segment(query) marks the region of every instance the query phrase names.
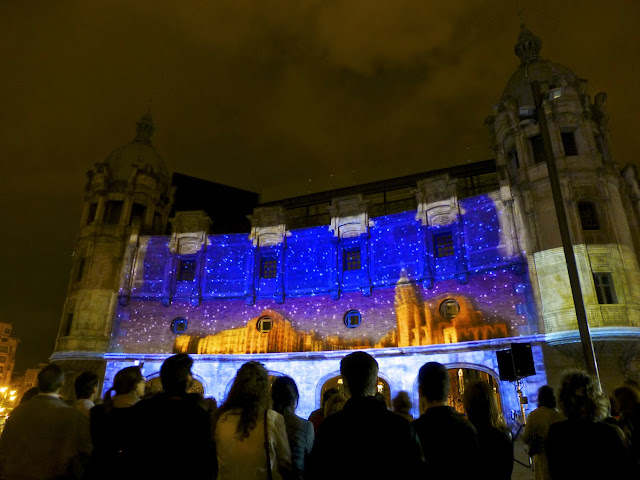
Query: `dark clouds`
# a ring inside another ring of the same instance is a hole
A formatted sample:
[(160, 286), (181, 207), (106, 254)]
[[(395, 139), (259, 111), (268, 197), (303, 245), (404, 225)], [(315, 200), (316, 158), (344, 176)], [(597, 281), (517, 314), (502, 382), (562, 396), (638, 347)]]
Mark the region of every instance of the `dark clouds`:
[[(74, 237), (80, 213), (85, 171), (115, 148), (132, 139), (137, 118), (146, 111), (149, 100), (156, 125), (155, 145), (173, 170), (260, 192), (268, 200), (490, 158), (483, 121), (519, 62), (512, 52), (519, 26), (518, 3), (495, 0), (435, 3), (411, 0), (234, 0), (171, 2), (167, 0), (124, 2), (94, 0), (90, 2), (3, 2), (0, 6), (0, 141), (3, 235), (2, 301), (0, 319), (15, 321), (17, 335), (23, 339), (19, 351), (19, 369), (46, 359), (52, 349), (66, 288)], [(608, 91), (614, 155), (621, 165), (635, 160), (640, 144), (636, 130), (640, 98), (637, 91), (639, 37), (635, 30), (640, 11), (635, 1), (539, 1), (527, 2), (522, 15), (530, 28), (543, 39), (543, 55), (567, 66), (590, 82), (590, 94)]]

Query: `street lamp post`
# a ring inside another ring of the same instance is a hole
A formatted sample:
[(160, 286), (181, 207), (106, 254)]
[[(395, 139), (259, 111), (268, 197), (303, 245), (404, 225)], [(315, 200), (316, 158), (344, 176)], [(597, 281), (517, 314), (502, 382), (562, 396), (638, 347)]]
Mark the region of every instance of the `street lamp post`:
[(531, 84), (533, 97), (537, 115), (537, 119), (544, 146), (549, 179), (562, 241), (577, 320), (587, 371), (595, 377), (600, 386), (600, 381), (594, 349), (587, 319), (571, 237), (566, 215), (556, 164), (545, 114), (542, 104), (543, 99), (541, 89), (540, 82), (534, 80)]

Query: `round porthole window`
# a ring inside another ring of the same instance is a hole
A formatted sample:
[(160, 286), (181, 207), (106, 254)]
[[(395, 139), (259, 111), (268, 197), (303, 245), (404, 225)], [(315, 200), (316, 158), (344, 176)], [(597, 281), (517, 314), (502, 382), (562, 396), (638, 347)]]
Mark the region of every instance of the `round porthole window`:
[(348, 310), (345, 314), (343, 319), (344, 323), (347, 328), (354, 328), (358, 327), (361, 323), (361, 315), (359, 311), (355, 310)]
[(266, 333), (270, 332), (273, 326), (273, 321), (271, 317), (269, 316), (263, 316), (258, 319), (256, 326), (257, 326), (257, 330), (262, 333)]
[(188, 326), (188, 322), (186, 318), (182, 317), (177, 317), (172, 321), (170, 326), (171, 330), (174, 334), (181, 334), (185, 332), (186, 332)]
[(446, 299), (440, 304), (439, 311), (441, 316), (447, 320), (451, 320), (456, 317), (459, 313), (460, 309), (458, 302), (454, 299)]

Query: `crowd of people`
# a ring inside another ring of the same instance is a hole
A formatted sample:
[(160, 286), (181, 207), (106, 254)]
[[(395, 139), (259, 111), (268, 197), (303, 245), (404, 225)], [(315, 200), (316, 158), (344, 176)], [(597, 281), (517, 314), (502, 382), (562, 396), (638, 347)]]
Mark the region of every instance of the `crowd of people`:
[[(345, 394), (335, 388), (324, 391), (321, 407), (306, 420), (295, 414), (300, 394), (294, 379), (282, 375), (271, 383), (266, 368), (259, 362), (250, 361), (241, 366), (222, 405), (191, 392), (193, 359), (185, 354), (173, 355), (163, 363), (160, 374), (163, 391), (145, 397), (145, 380), (137, 366), (120, 369), (101, 402), (94, 406), (99, 377), (87, 371), (75, 378), (75, 402), (65, 402), (59, 395), (65, 376), (59, 365), (51, 364), (40, 370), (36, 391), (28, 391), (8, 419), (0, 441), (0, 480), (65, 479), (266, 479), (270, 480), (382, 478), (469, 479), (511, 479), (514, 461), (513, 440), (490, 383), (478, 380), (464, 386), (464, 416), (448, 405), (450, 379), (447, 367), (435, 362), (425, 363), (417, 374), (421, 416), (413, 420), (409, 395), (403, 391), (394, 399), (392, 412), (377, 391), (378, 363), (366, 352), (354, 352), (341, 359), (340, 368)], [(631, 384), (614, 391), (618, 416), (610, 416), (608, 400), (591, 377), (580, 371), (565, 374), (559, 392), (560, 413), (552, 387), (543, 386), (538, 393), (539, 408), (530, 414), (523, 437), (534, 460), (536, 479), (638, 478), (638, 452), (640, 401), (638, 392)]]

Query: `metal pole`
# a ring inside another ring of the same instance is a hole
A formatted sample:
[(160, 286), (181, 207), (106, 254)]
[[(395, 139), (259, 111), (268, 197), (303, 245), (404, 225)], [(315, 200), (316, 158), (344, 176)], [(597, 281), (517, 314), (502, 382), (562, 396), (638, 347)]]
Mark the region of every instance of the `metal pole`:
[(532, 90), (540, 132), (544, 146), (549, 180), (553, 197), (569, 278), (578, 325), (587, 371), (596, 378), (599, 386), (600, 382), (596, 359), (583, 300), (575, 257), (564, 205), (555, 159), (553, 152), (545, 113), (542, 107), (542, 95), (539, 81), (532, 81)]

